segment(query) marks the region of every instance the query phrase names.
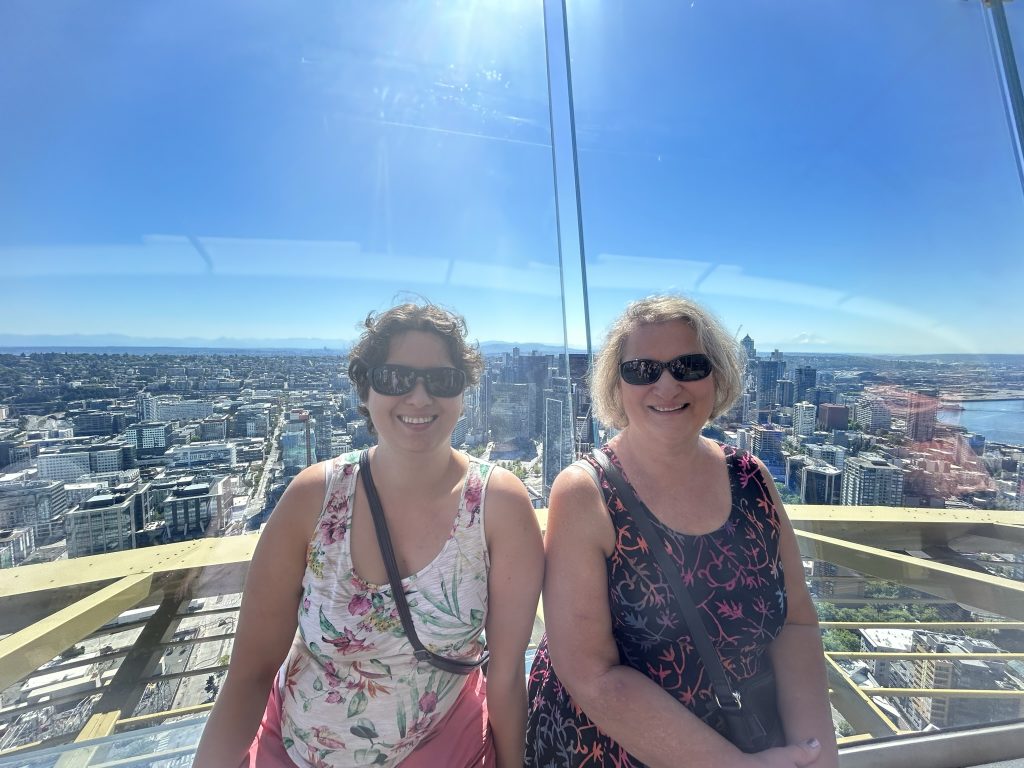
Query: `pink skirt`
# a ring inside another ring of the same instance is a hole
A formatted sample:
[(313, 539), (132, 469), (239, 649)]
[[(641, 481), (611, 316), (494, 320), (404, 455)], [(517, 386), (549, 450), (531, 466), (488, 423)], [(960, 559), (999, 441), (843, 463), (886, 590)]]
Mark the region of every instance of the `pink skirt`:
[[(408, 757), (401, 762), (402, 768), (492, 768), (496, 763), (494, 744), (488, 721), (486, 701), (486, 682), (482, 673), (478, 670), (471, 674), (454, 705)], [(285, 751), (281, 731), (282, 700), (275, 680), (259, 729), (247, 755), (237, 768), (298, 768)]]

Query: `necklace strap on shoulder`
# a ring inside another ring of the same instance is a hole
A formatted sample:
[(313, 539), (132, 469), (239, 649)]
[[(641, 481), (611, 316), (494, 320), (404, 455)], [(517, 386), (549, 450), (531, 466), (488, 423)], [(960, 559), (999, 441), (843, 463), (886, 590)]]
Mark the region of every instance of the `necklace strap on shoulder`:
[(688, 591), (682, 581), (678, 565), (670, 558), (665, 546), (665, 539), (654, 526), (651, 512), (626, 482), (621, 472), (601, 449), (594, 449), (593, 455), (628, 512), (638, 531), (645, 540), (681, 610), (694, 643), (710, 677), (716, 700), (723, 710), (738, 711), (742, 705), (739, 697), (730, 685), (720, 658), (712, 643), (706, 627)]
[(359, 475), (366, 493), (382, 558), (387, 574), (393, 597), (406, 635), (414, 650), (414, 656), (419, 661), (426, 661), (443, 670), (455, 674), (466, 675), (484, 664), (490, 656), (486, 651), (477, 661), (471, 662), (449, 658), (435, 654), (424, 646), (417, 635), (402, 583), (392, 542), (382, 506), (370, 469), (369, 450), (365, 449), (360, 452), (359, 461)]

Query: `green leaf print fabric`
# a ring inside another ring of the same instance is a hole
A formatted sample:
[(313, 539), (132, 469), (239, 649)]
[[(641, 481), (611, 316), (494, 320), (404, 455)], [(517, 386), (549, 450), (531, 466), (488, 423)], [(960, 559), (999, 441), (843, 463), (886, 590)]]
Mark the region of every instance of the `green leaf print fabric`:
[[(308, 549), (296, 638), (277, 678), (282, 700), (282, 737), (290, 758), (302, 767), (394, 766), (406, 757), (454, 704), (467, 678), (443, 672), (414, 658), (388, 585), (367, 584), (353, 570), (350, 548), (351, 506), (358, 480), (358, 453), (350, 453), (329, 462), (326, 499)], [(484, 492), (492, 465), (471, 457), (453, 530), (438, 556), (420, 571), (402, 581), (420, 640), (433, 652), (454, 658), (476, 659), (482, 650), (481, 634), (486, 617), (488, 560), (484, 538)]]

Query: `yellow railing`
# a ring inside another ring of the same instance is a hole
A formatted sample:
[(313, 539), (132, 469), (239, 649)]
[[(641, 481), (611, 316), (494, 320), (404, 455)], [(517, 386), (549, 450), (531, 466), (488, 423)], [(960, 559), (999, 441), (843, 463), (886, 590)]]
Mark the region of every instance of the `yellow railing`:
[[(139, 633), (129, 647), (114, 648), (89, 659), (70, 659), (47, 669), (58, 673), (101, 661), (117, 667), (111, 678), (94, 688), (9, 707), (4, 714), (23, 713), (99, 695), (81, 729), (54, 740), (76, 743), (207, 711), (209, 702), (132, 716), (148, 684), (223, 673), (223, 662), (163, 673), (155, 670), (161, 658), (217, 641), (231, 642), (234, 627), (206, 637), (172, 637), (183, 619), (232, 614), (236, 607), (216, 607), (188, 613), (190, 600), (240, 593), (258, 535), (202, 540), (0, 571), (0, 665), (0, 691), (19, 683), (88, 637), (95, 641), (127, 630)], [(979, 551), (1024, 552), (1024, 528), (1017, 524), (1018, 514), (969, 510), (930, 510), (866, 507), (794, 507), (789, 509), (804, 556), (848, 568), (867, 578), (885, 579), (919, 590), (943, 601), (977, 608), (989, 620), (974, 622), (822, 622), (825, 629), (906, 628), (954, 631), (965, 626), (977, 629), (1024, 630), (1024, 583), (981, 571), (956, 550), (967, 541)], [(891, 736), (903, 732), (872, 698), (877, 696), (1022, 698), (1024, 691), (862, 687), (851, 680), (839, 661), (1024, 660), (1024, 653), (829, 652), (826, 656), (833, 705), (856, 732), (841, 740), (844, 745), (862, 744), (865, 738)], [(142, 607), (154, 608), (143, 620), (122, 626), (110, 625), (126, 610)], [(941, 551), (943, 561), (908, 555), (905, 551)], [(16, 746), (17, 752), (49, 745), (45, 741)], [(545, 509), (537, 512), (542, 528), (546, 521)]]

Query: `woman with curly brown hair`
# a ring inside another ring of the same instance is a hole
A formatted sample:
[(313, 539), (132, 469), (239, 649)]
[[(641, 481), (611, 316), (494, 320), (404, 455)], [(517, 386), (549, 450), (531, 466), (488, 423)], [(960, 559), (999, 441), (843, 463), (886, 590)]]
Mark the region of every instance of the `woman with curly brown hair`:
[[(540, 533), (525, 488), (511, 473), (451, 448), (451, 437), (462, 410), (463, 390), (477, 381), (483, 361), (467, 342), (463, 318), (432, 304), (404, 304), (367, 318), (362, 336), (350, 353), (349, 373), (377, 442), (362, 466), (358, 452), (307, 467), (290, 484), (264, 530), (250, 566), (229, 673), (202, 740), (195, 763), (198, 768), (295, 766), (521, 766), (526, 715), (524, 653), (531, 633), (544, 565)], [(368, 497), (376, 486), (408, 615), (404, 618), (389, 579)], [(424, 649), (416, 651), (404, 626), (407, 617)], [(481, 634), (486, 632), (488, 659), (486, 682), (479, 667), (485, 656)]]

